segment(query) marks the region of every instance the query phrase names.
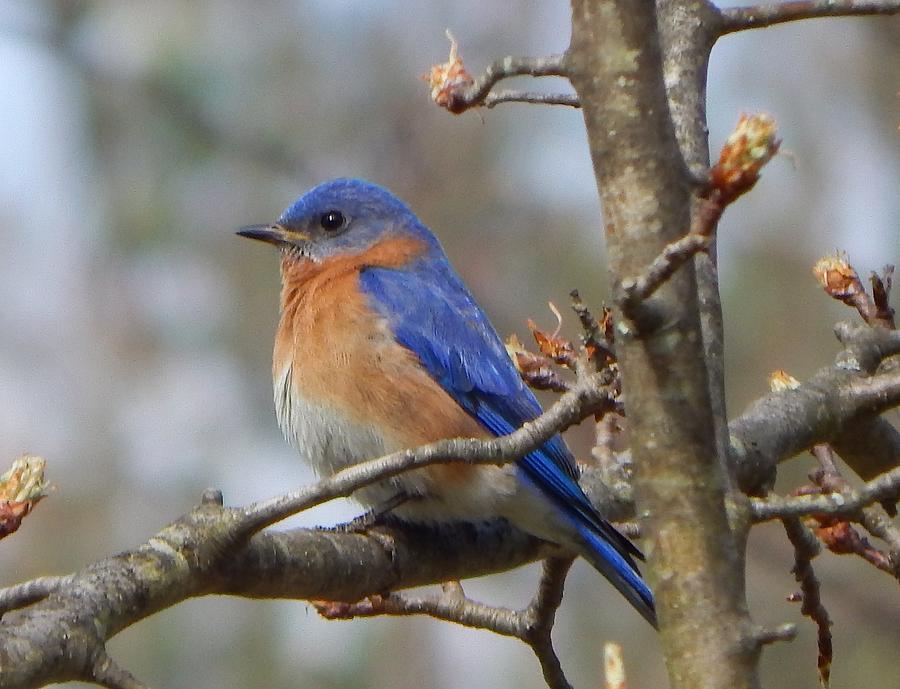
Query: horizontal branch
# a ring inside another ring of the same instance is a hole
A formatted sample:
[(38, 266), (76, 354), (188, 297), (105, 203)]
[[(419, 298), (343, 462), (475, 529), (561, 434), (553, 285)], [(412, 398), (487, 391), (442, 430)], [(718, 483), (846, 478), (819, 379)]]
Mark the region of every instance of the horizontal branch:
[(722, 19), (720, 27), (720, 36), (739, 31), (767, 27), (782, 23), (813, 18), (877, 15), (888, 15), (900, 12), (900, 2), (896, 0), (795, 0), (795, 1), (726, 8), (720, 10)]
[(846, 518), (858, 517), (864, 507), (883, 501), (896, 501), (900, 496), (900, 466), (867, 483), (864, 487), (852, 492), (815, 495), (804, 495), (792, 497), (783, 497), (772, 495), (765, 498), (750, 498), (751, 517), (756, 521), (761, 521), (818, 515)]
[(576, 108), (581, 108), (580, 102), (575, 94), (528, 92), (507, 90), (490, 93), (484, 97), (483, 105), (488, 108), (492, 108), (502, 103), (512, 103), (510, 102), (550, 105), (561, 105)]
[(254, 536), (245, 547), (222, 564), (204, 593), (267, 599), (357, 601), (369, 595), (506, 571), (561, 552), (557, 546), (543, 542), (512, 527), (503, 520), (476, 524), (450, 523), (432, 527), (400, 524), (377, 527), (362, 533), (347, 533), (332, 530), (298, 529), (287, 531), (265, 531)]
[[(832, 443), (840, 453), (842, 447), (851, 445), (860, 425), (868, 427), (879, 413), (900, 404), (900, 370), (873, 375), (882, 360), (900, 352), (900, 331), (839, 324), (835, 330), (845, 347), (833, 365), (825, 367), (794, 389), (773, 392), (755, 401), (739, 416), (730, 422), (731, 452), (730, 460), (742, 491), (759, 496), (767, 492), (773, 480), (777, 463), (806, 450), (818, 443)], [(894, 468), (900, 461), (900, 446), (892, 445), (879, 454), (880, 466), (867, 465), (867, 474), (872, 476)], [(878, 437), (888, 443), (893, 443), (897, 436), (886, 432)], [(841, 455), (854, 468), (853, 456)]]
[(452, 112), (461, 112), (473, 106), (482, 105), (495, 84), (504, 79), (517, 76), (566, 76), (563, 61), (564, 55), (552, 55), (540, 57), (521, 57), (507, 56), (497, 60), (487, 67), (484, 71), (468, 88), (454, 93), (447, 108)]

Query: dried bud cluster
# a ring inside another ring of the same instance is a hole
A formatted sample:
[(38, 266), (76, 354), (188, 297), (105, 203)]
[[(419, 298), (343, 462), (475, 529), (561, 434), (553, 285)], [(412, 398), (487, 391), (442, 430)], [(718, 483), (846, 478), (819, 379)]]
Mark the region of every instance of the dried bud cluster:
[(751, 115), (743, 114), (723, 147), (718, 161), (709, 174), (711, 185), (718, 190), (726, 202), (730, 202), (742, 194), (750, 190), (758, 180), (761, 169), (778, 151), (781, 142), (777, 137), (777, 124), (772, 117), (764, 113)]
[(812, 271), (829, 296), (857, 309), (865, 322), (874, 327), (895, 328), (894, 311), (889, 302), (894, 268), (891, 264), (885, 267), (882, 275), (873, 272), (870, 277), (872, 288), (872, 296), (868, 294), (857, 273), (850, 263), (846, 253), (837, 251), (832, 255), (824, 257), (817, 262)]
[(800, 386), (800, 382), (795, 378), (783, 370), (779, 369), (772, 373), (769, 380), (770, 388), (773, 392), (779, 392), (787, 390), (792, 390), (796, 389)]
[(22, 520), (45, 494), (46, 485), (44, 479), (45, 459), (31, 455), (23, 455), (13, 463), (12, 467), (0, 477), (0, 539), (18, 529)]
[(813, 273), (827, 293), (834, 298), (845, 301), (855, 298), (858, 294), (864, 294), (865, 290), (855, 270), (849, 263), (848, 257), (844, 252), (836, 251), (833, 255), (827, 256), (820, 259), (813, 268)]
[(430, 71), (421, 76), (430, 88), (430, 96), (436, 104), (451, 111), (455, 111), (454, 104), (456, 95), (470, 86), (474, 81), (473, 77), (465, 68), (461, 59), (458, 55), (458, 44), (449, 30), (445, 33), (451, 44), (449, 57), (447, 62), (431, 66)]
[(558, 371), (553, 368), (551, 359), (542, 354), (536, 354), (529, 351), (522, 345), (517, 336), (513, 334), (508, 339), (505, 346), (517, 369), (528, 385), (536, 389), (563, 392), (569, 389), (570, 385), (559, 375)]

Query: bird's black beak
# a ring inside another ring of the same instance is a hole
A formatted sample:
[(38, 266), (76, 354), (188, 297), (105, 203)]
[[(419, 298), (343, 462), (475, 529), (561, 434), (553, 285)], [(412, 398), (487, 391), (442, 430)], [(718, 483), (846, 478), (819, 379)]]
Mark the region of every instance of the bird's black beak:
[(248, 225), (237, 230), (238, 235), (252, 239), (265, 242), (279, 246), (283, 246), (291, 243), (287, 233), (282, 226), (275, 224)]

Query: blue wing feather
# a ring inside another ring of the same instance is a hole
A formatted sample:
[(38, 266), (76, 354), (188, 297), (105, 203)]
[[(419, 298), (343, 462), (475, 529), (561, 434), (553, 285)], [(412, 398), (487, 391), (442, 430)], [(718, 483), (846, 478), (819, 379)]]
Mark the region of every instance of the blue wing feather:
[[(433, 378), (470, 414), (495, 435), (506, 435), (537, 416), (543, 411), (534, 394), (524, 385), (501, 340), (446, 259), (432, 257), (426, 263), (421, 260), (401, 270), (373, 267), (365, 268), (360, 275), (361, 286), (379, 313), (386, 319), (400, 343), (415, 353)], [(577, 484), (578, 470), (574, 459), (558, 435), (519, 460), (519, 464), (528, 477), (575, 520), (576, 525), (587, 526), (611, 543), (620, 556), (636, 571), (632, 556), (642, 558), (640, 551), (600, 516)], [(422, 295), (417, 299), (409, 299), (410, 294)]]

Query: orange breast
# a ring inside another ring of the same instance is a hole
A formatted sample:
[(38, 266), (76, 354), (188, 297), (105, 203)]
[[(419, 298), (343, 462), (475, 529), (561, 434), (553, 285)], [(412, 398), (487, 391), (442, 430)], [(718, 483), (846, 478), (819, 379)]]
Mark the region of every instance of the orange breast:
[[(477, 421), (467, 414), (422, 367), (416, 355), (397, 343), (384, 320), (371, 309), (359, 287), (359, 272), (362, 267), (374, 265), (399, 266), (422, 248), (411, 240), (392, 238), (355, 257), (339, 257), (318, 265), (286, 258), (283, 267), (282, 315), (276, 339), (273, 366), (276, 379), (287, 367), (291, 367), (291, 394), (308, 404), (321, 405), (341, 415), (354, 427), (376, 429), (384, 441), (386, 451), (412, 447), (443, 438), (483, 436), (488, 435)], [(432, 468), (431, 474), (443, 481), (455, 482), (467, 479), (473, 467), (457, 464)], [(339, 464), (352, 464), (372, 457), (346, 457)]]

